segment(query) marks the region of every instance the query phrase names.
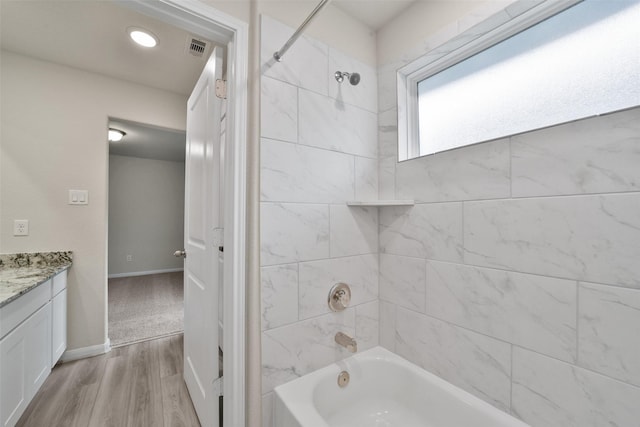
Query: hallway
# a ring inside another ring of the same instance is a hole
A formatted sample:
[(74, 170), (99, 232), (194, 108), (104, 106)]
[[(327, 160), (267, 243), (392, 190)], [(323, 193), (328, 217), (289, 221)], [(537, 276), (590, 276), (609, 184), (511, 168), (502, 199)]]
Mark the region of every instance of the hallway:
[(19, 421), (17, 426), (22, 427), (60, 426), (95, 427), (109, 426), (118, 427), (181, 427), (200, 426), (183, 380), (183, 335), (181, 334), (117, 348), (106, 354), (56, 366)]

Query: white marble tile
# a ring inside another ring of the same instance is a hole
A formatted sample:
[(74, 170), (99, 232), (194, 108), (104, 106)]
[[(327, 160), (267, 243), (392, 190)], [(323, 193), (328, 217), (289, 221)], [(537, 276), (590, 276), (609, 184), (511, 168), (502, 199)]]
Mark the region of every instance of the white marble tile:
[[(447, 40), (442, 44), (430, 51), (428, 55), (440, 59), (436, 56), (442, 57), (455, 51), (479, 38), (482, 33), (482, 29), (480, 27), (477, 31), (476, 28), (469, 29), (468, 32), (459, 32), (460, 21), (450, 24), (450, 26), (453, 31), (454, 27), (457, 34)], [(505, 17), (506, 13), (504, 13)]]
[(640, 111), (640, 107), (630, 110), (586, 119), (512, 137), (512, 160), (513, 196), (517, 197), (633, 191), (640, 191)]
[(329, 209), (327, 205), (268, 203), (262, 202), (261, 207), (260, 221), (261, 225), (261, 266), (270, 265), (325, 258), (329, 257)]
[(351, 207), (344, 205), (330, 205), (330, 257), (340, 257), (354, 255), (378, 253), (378, 209), (374, 207)]
[(384, 112), (390, 109), (397, 108), (397, 70), (405, 64), (400, 61), (395, 61), (378, 67), (378, 112)]
[(509, 144), (508, 139), (504, 139), (461, 148), (399, 163), (396, 168), (396, 193), (398, 198), (429, 202), (505, 198), (510, 197), (510, 173)]
[(459, 25), (459, 21), (453, 21), (440, 28), (425, 41), (413, 49), (411, 59), (415, 59), (423, 55), (431, 55), (434, 60), (443, 56), (453, 51), (455, 43), (448, 44), (457, 37), (460, 36)]
[(350, 286), (352, 296), (350, 307), (377, 300), (378, 296), (378, 271), (377, 258), (375, 254), (366, 255), (305, 262), (299, 263), (299, 313), (300, 319), (305, 319), (331, 312), (327, 303), (329, 291), (334, 284), (340, 282), (346, 283)]
[(370, 158), (377, 158), (377, 114), (335, 100), (306, 90), (299, 90), (299, 143), (302, 144)]
[(397, 109), (394, 108), (378, 114), (378, 132), (379, 154), (380, 158), (392, 157), (397, 158), (398, 154), (398, 136)]
[(378, 191), (380, 200), (388, 199), (391, 200), (396, 199), (395, 194), (395, 169), (397, 160), (396, 156), (392, 157), (382, 158), (379, 161), (378, 171), (379, 187)]
[(489, 32), (509, 21), (511, 18), (506, 10), (496, 10), (494, 14), (488, 15), (486, 10), (477, 9), (458, 20), (458, 31), (463, 35), (471, 39), (472, 40)]
[(274, 393), (270, 392), (262, 395), (262, 427), (274, 427)]
[(606, 375), (632, 384), (640, 387), (640, 290), (635, 290), (609, 286), (581, 283), (579, 294), (579, 352), (578, 359), (580, 365)]
[(512, 411), (518, 416), (533, 427), (594, 427), (611, 426), (628, 427), (637, 426), (640, 419), (640, 388), (635, 387), (545, 356), (514, 346), (513, 353), (513, 374)]
[[(368, 65), (354, 59), (335, 49), (329, 48), (329, 70), (331, 77), (329, 81), (329, 96), (342, 102), (356, 106), (375, 113), (377, 112), (377, 73), (375, 69)], [(354, 86), (350, 84), (347, 77), (342, 83), (338, 83), (333, 76), (336, 71), (360, 74), (360, 80), (359, 84)]]
[(347, 350), (335, 343), (335, 333), (342, 332), (353, 337), (355, 333), (355, 309), (351, 308), (339, 313), (332, 313), (278, 328), (262, 333), (262, 392), (266, 393), (272, 391), (274, 387), (347, 357), (351, 355)]
[(262, 138), (261, 143), (261, 195), (262, 201), (322, 203), (338, 203), (353, 200), (355, 195), (355, 168), (353, 156), (335, 152)]
[(419, 365), (449, 382), (504, 410), (509, 408), (510, 400), (511, 346), (505, 343), (399, 307), (397, 313), (396, 353)]
[(261, 136), (263, 137), (292, 142), (297, 142), (298, 124), (298, 91), (297, 87), (291, 85), (271, 78), (263, 77), (261, 80)]
[(546, 0), (528, 0), (526, 1), (522, 0), (513, 2), (513, 3), (506, 7), (505, 11), (512, 17), (516, 17), (537, 5), (545, 1)]
[(447, 263), (427, 261), (427, 314), (454, 324), (570, 362), (576, 362), (576, 339), (577, 283), (574, 281)]
[(304, 35), (296, 41), (284, 56), (281, 62), (276, 62), (273, 56), (274, 52), (278, 51), (293, 33), (293, 29), (267, 16), (262, 15), (261, 28), (261, 70), (263, 75), (287, 82), (296, 86), (327, 95), (329, 78), (328, 55), (328, 46)]
[(355, 307), (356, 313), (356, 333), (355, 338), (357, 342), (358, 351), (364, 351), (379, 345), (379, 304), (377, 300), (366, 304), (359, 305)]
[[(637, 259), (640, 252), (640, 194), (619, 194), (615, 195), (528, 199), (465, 203), (464, 213), (465, 223), (465, 263), (484, 266), (490, 266), (543, 275), (640, 288), (640, 264)], [(379, 222), (384, 223), (382, 214)]]
[(379, 160), (361, 157), (355, 157), (355, 200), (378, 200), (378, 161)]
[(462, 203), (439, 203), (435, 204), (421, 204), (410, 207), (392, 207), (381, 209), (379, 216), (380, 228), (380, 252), (446, 261), (458, 262), (462, 261), (463, 246), (462, 211)]
[(385, 254), (379, 254), (380, 286), (380, 299), (392, 303), (417, 311), (424, 313), (426, 304), (426, 285), (425, 281), (426, 271), (425, 259), (415, 258)]
[(286, 264), (277, 266), (261, 267), (262, 330), (270, 329), (298, 321), (298, 264)]
[(380, 309), (379, 318), (380, 319), (379, 326), (379, 344), (390, 351), (395, 352), (396, 316), (396, 305), (379, 299), (379, 311)]

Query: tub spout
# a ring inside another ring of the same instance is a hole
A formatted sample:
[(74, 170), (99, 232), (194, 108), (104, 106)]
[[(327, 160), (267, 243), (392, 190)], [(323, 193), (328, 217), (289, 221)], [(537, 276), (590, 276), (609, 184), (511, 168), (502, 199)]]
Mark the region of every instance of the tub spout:
[(349, 351), (353, 353), (357, 352), (357, 345), (356, 340), (341, 332), (338, 332), (335, 336), (335, 342), (344, 347)]

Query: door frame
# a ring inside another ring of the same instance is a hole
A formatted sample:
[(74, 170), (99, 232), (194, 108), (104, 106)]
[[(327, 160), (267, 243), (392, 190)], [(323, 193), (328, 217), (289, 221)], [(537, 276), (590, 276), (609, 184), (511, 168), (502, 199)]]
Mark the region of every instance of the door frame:
[(245, 426), (245, 313), (246, 181), (247, 101), (248, 63), (248, 24), (205, 4), (196, 1), (164, 0), (153, 1), (139, 0), (127, 1), (117, 0), (122, 5), (209, 39), (227, 48), (227, 116), (225, 157), (224, 232), (225, 259), (223, 281), (224, 305), (223, 322), (224, 326), (223, 343), (225, 350), (224, 369), (223, 394), (226, 398), (222, 401), (225, 426)]

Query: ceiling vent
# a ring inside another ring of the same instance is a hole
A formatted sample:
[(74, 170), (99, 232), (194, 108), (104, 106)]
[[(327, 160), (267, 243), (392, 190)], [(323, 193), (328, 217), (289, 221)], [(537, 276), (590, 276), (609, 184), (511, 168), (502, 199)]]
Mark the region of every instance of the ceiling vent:
[(192, 55), (198, 57), (203, 57), (208, 47), (208, 42), (204, 40), (189, 36), (187, 40), (187, 52)]

